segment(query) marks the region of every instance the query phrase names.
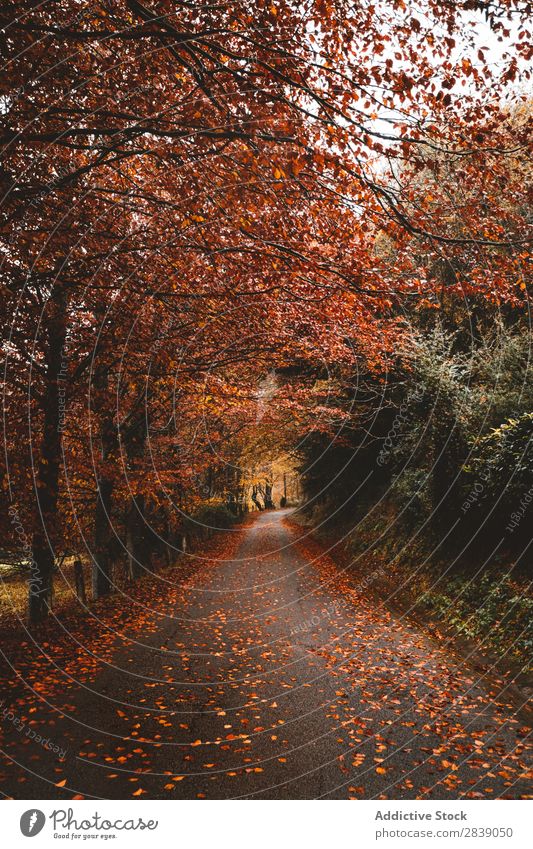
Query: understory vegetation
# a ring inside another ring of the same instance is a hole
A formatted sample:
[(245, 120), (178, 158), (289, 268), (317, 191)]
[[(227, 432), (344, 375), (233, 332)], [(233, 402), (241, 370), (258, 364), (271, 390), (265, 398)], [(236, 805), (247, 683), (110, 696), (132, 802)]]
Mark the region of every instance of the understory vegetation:
[(345, 397), (356, 411), (342, 425), (334, 441), (315, 438), (306, 444), (302, 469), (307, 499), (303, 514), (318, 532), (336, 541), (342, 563), (361, 576), (373, 575), (372, 586), (388, 599), (419, 615), (440, 620), (456, 633), (468, 637), (519, 667), (529, 663), (533, 644), (531, 578), (531, 523), (533, 519), (533, 391), (530, 336), (526, 320), (512, 312), (477, 308), (477, 331), (471, 333), (471, 313), (453, 302), (440, 309), (412, 315), (409, 340), (399, 352), (395, 366), (389, 373), (368, 373), (345, 385)]

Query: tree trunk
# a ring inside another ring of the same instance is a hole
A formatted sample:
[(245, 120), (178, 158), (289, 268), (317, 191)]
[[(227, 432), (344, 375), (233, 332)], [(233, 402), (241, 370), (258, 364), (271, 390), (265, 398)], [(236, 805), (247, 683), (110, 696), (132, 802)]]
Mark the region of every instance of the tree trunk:
[(146, 526), (144, 516), (144, 496), (138, 495), (132, 501), (126, 520), (126, 543), (128, 559), (128, 572), (130, 579), (134, 580), (142, 575), (145, 570), (145, 560), (147, 555), (146, 548), (146, 540), (145, 536)]
[(258, 493), (258, 489), (257, 485), (253, 485), (252, 490), (251, 499), (259, 511), (263, 511), (263, 507), (261, 504), (259, 500)]
[(272, 493), (273, 485), (269, 482), (265, 482), (264, 495), (264, 501), (265, 509), (274, 509), (274, 504), (272, 498)]
[(110, 593), (113, 585), (112, 576), (112, 559), (110, 547), (110, 516), (112, 500), (113, 482), (102, 476), (97, 485), (97, 499), (95, 517), (95, 538), (92, 573), (92, 584), (93, 598), (97, 599)]
[[(97, 599), (110, 593), (113, 586), (113, 543), (111, 517), (114, 482), (109, 477), (108, 465), (110, 456), (118, 449), (118, 434), (114, 419), (114, 409), (110, 403), (109, 378), (110, 366), (104, 359), (94, 371), (94, 391), (92, 395), (95, 421), (101, 421), (100, 436), (101, 449), (100, 454), (101, 463), (96, 475), (96, 502), (94, 528), (94, 546), (91, 578), (93, 599)], [(96, 311), (99, 322), (105, 321), (104, 309)], [(101, 352), (95, 348), (95, 357)]]
[(77, 597), (85, 607), (87, 605), (87, 601), (83, 568), (82, 561), (76, 560), (74, 564), (75, 588)]
[(51, 296), (47, 305), (50, 310), (46, 327), (48, 338), (45, 360), (46, 374), (42, 405), (44, 414), (43, 435), (35, 478), (36, 496), (36, 510), (32, 546), (32, 572), (29, 584), (29, 622), (36, 625), (47, 616), (51, 607), (54, 563), (53, 542), (49, 535), (57, 526), (57, 506), (61, 455), (63, 420), (66, 392), (66, 355), (64, 351), (66, 336), (67, 297), (63, 288), (58, 288)]

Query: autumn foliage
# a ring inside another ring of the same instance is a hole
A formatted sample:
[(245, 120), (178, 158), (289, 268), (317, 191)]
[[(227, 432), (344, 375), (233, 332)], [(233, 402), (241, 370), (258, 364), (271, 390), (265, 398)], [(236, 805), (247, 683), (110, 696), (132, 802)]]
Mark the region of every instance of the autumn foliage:
[[(506, 0), (496, 5), (479, 2), (369, 3), (275, 0), (214, 5), (130, 0), (91, 3), (65, 0), (55, 3), (5, 2), (1, 10), (4, 63), (0, 107), (2, 299), (4, 326), (4, 427), (2, 532), (7, 550), (17, 549), (14, 514), (27, 532), (38, 581), (30, 585), (30, 618), (43, 620), (52, 604), (52, 575), (62, 554), (80, 555), (93, 568), (93, 597), (109, 593), (121, 572), (131, 580), (180, 548), (199, 510), (224, 504), (245, 510), (262, 475), (258, 471), (311, 432), (332, 435), (352, 414), (344, 392), (331, 392), (360, 370), (374, 376), (386, 373), (401, 346), (412, 311), (438, 309), (444, 296), (520, 311), (525, 307), (528, 206), (524, 194), (530, 111), (522, 87), (528, 76), (527, 4)], [(275, 374), (275, 403), (262, 403), (261, 382)], [(500, 64), (492, 65), (491, 48), (500, 39), (506, 50)]]

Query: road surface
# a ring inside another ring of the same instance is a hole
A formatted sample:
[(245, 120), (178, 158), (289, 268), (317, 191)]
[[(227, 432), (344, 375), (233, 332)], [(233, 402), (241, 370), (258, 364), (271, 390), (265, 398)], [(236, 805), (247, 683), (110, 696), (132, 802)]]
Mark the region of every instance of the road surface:
[[(406, 798), (522, 798), (531, 793), (524, 748), (529, 730), (503, 695), (497, 703), (472, 671), (415, 626), (388, 612), (363, 588), (353, 590), (326, 555), (315, 562), (298, 542), (300, 532), (287, 522), (288, 511), (261, 513), (246, 529), (231, 560), (201, 568), (169, 615), (146, 614), (145, 628), (111, 644), (102, 661), (79, 684), (73, 676), (30, 715), (22, 695), (2, 721), (10, 762), (3, 771), (3, 793), (18, 798), (275, 798), (283, 799)], [(39, 690), (39, 675), (30, 683)]]

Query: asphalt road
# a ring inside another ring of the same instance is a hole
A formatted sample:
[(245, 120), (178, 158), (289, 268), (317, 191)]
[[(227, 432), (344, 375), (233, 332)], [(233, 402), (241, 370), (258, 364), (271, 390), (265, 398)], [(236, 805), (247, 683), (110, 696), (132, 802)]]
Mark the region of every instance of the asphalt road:
[[(390, 613), (364, 590), (351, 589), (326, 556), (314, 563), (297, 542), (299, 533), (286, 523), (287, 511), (262, 513), (246, 530), (233, 559), (201, 570), (185, 589), (183, 600), (169, 615), (148, 614), (144, 632), (113, 643), (105, 659), (82, 684), (70, 679), (64, 693), (38, 706), (31, 721), (33, 732), (50, 741), (43, 746), (6, 715), (2, 723), (9, 759), (3, 770), (3, 794), (18, 798), (281, 798), (522, 798), (531, 793), (524, 745), (530, 732), (504, 694), (496, 702), (494, 685), (477, 682), (475, 673), (417, 628)], [(9, 709), (26, 718), (23, 695)], [(63, 758), (49, 749), (53, 744), (67, 750)]]

